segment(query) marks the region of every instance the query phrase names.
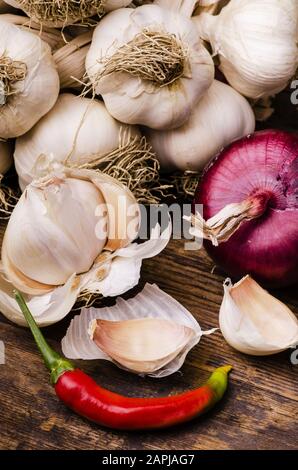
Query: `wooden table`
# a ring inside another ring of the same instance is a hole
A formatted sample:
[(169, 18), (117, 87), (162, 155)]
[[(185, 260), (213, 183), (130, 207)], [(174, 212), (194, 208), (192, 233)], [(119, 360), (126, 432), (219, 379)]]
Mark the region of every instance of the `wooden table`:
[[(44, 368), (29, 331), (12, 324), (0, 317), (0, 339), (6, 343), (6, 364), (0, 366), (0, 420), (0, 449), (78, 449), (109, 450), (116, 449), (145, 450), (168, 449), (180, 450), (191, 449), (297, 449), (298, 441), (297, 421), (298, 415), (297, 390), (298, 366), (291, 365), (289, 351), (272, 357), (258, 359), (235, 352), (226, 344), (220, 332), (204, 338), (191, 352), (181, 372), (164, 379), (144, 379), (125, 372), (106, 362), (78, 363), (99, 382), (110, 389), (132, 396), (142, 395), (153, 396), (173, 394), (200, 384), (214, 367), (227, 363), (234, 364), (234, 369), (230, 378), (230, 387), (225, 399), (209, 414), (186, 425), (175, 429), (156, 432), (129, 433), (106, 430), (79, 417), (67, 409), (58, 401), (50, 384), (48, 374)], [(167, 248), (159, 257), (145, 262), (143, 267), (142, 282), (156, 283), (188, 308), (199, 321), (203, 330), (218, 326), (218, 312), (222, 297), (222, 283), (225, 277), (217, 270), (212, 274), (213, 263), (202, 250), (196, 253), (184, 251), (183, 241), (172, 241)], [(71, 316), (64, 321), (45, 330), (45, 334), (53, 346), (58, 348)], [(297, 288), (275, 293), (279, 298), (286, 302), (297, 314), (298, 310)], [(139, 288), (125, 297), (138, 292)]]

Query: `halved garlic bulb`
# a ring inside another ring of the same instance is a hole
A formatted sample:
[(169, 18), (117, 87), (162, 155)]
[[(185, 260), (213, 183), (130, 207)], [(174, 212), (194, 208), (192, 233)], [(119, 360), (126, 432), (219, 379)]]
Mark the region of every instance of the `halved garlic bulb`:
[(246, 276), (233, 286), (229, 278), (224, 282), (224, 296), (220, 310), (219, 319), (220, 328), (225, 339), (233, 348), (241, 352), (251, 355), (260, 356), (271, 355), (295, 346), (298, 344), (298, 321), (296, 317), (287, 306), (270, 294), (249, 276)]
[(118, 298), (115, 306), (98, 309), (94, 308), (82, 309), (81, 314), (73, 319), (62, 342), (63, 353), (69, 358), (90, 360), (95, 359), (105, 359), (113, 362), (120, 367), (139, 374), (149, 375), (155, 377), (164, 377), (177, 371), (182, 365), (188, 352), (199, 342), (202, 335), (209, 334), (215, 331), (215, 329), (203, 332), (199, 324), (187, 309), (170, 296), (161, 290), (156, 285), (146, 284), (142, 292), (127, 301)]
[(2, 249), (2, 263), (0, 271), (0, 310), (6, 317), (20, 324), (24, 324), (24, 319), (18, 310), (13, 294), (13, 286), (26, 295), (29, 307), (36, 315), (36, 305), (39, 305), (38, 322), (41, 327), (62, 319), (70, 311), (78, 296), (82, 293), (112, 296), (120, 295), (135, 286), (139, 280), (142, 260), (158, 254), (168, 243), (171, 233), (171, 223), (161, 234), (159, 224), (152, 230), (151, 239), (135, 246), (132, 242), (137, 236), (140, 222), (140, 213), (138, 204), (130, 191), (116, 180), (102, 173), (92, 170), (69, 169), (59, 166), (48, 176), (28, 185), (12, 213), (5, 234)]

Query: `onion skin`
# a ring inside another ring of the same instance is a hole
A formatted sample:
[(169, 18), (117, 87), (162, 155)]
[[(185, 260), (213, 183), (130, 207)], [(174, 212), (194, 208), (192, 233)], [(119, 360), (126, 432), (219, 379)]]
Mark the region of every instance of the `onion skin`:
[(222, 243), (216, 247), (209, 241), (205, 241), (204, 245), (208, 253), (216, 263), (222, 267), (230, 276), (239, 277), (249, 274), (259, 282), (269, 287), (284, 287), (298, 282), (298, 135), (276, 130), (268, 130), (259, 132), (235, 142), (225, 149), (205, 168), (202, 180), (196, 191), (193, 206), (194, 213), (194, 204), (202, 204), (204, 220), (211, 218), (228, 204), (241, 202), (256, 195), (262, 195), (265, 204), (264, 211), (258, 218), (243, 223), (228, 241)]

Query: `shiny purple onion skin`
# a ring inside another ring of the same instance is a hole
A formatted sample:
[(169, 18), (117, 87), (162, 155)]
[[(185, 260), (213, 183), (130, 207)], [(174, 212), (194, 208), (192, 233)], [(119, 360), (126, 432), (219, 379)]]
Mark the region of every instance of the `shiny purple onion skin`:
[(203, 213), (205, 220), (213, 216), (227, 204), (240, 202), (257, 193), (263, 192), (271, 196), (263, 215), (256, 219), (243, 223), (228, 241), (222, 243), (217, 247), (213, 246), (210, 241), (205, 241), (205, 248), (214, 261), (226, 271), (232, 278), (239, 278), (248, 274), (265, 286), (277, 288), (298, 283), (298, 135), (276, 130), (268, 130), (255, 133), (232, 144), (221, 152), (205, 169), (202, 180), (197, 189), (193, 204), (203, 204)]

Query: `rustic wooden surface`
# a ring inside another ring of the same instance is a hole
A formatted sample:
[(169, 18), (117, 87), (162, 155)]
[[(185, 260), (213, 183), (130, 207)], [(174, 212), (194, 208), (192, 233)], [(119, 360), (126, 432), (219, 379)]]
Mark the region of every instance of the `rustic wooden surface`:
[[(28, 330), (13, 325), (0, 317), (0, 339), (6, 343), (6, 364), (0, 366), (0, 449), (91, 449), (95, 450), (130, 449), (144, 449), (148, 450), (165, 449), (297, 449), (298, 441), (297, 420), (298, 416), (297, 395), (298, 366), (291, 365), (289, 351), (272, 357), (258, 359), (243, 355), (232, 350), (225, 342), (219, 332), (204, 338), (190, 353), (181, 371), (173, 376), (159, 380), (140, 378), (122, 371), (107, 362), (77, 363), (100, 383), (113, 390), (132, 396), (144, 395), (149, 396), (168, 395), (199, 385), (214, 367), (227, 363), (235, 366), (230, 378), (230, 387), (225, 399), (209, 414), (186, 425), (166, 431), (134, 433), (110, 431), (88, 422), (68, 410), (58, 400), (49, 382), (49, 378)], [(143, 263), (142, 282), (154, 282), (185, 305), (199, 321), (204, 330), (218, 325), (218, 312), (222, 297), (222, 283), (224, 276), (216, 270), (211, 274), (213, 263), (202, 250), (198, 253), (184, 251), (183, 241), (172, 241), (166, 250), (158, 257)], [(44, 334), (57, 349), (70, 320), (69, 316), (64, 322), (46, 329)], [(298, 312), (297, 289), (293, 288), (277, 293), (278, 297), (287, 302), (294, 311)]]

